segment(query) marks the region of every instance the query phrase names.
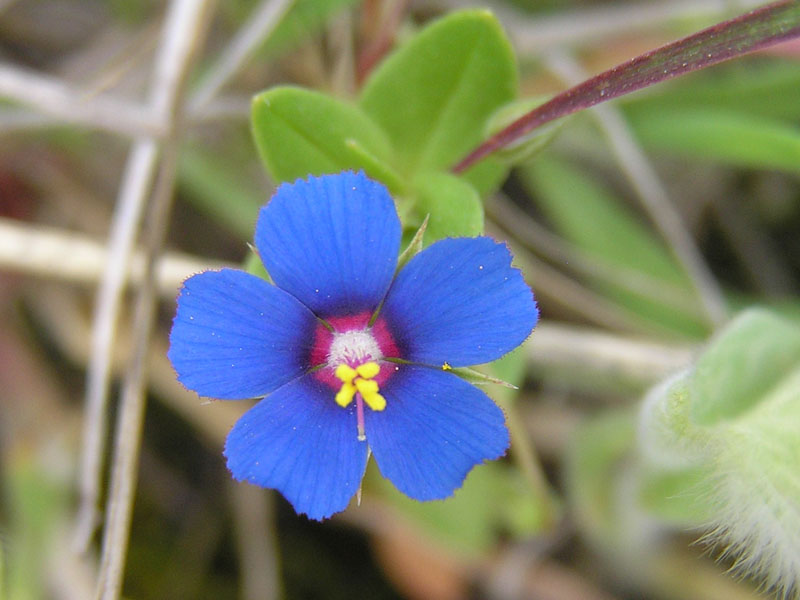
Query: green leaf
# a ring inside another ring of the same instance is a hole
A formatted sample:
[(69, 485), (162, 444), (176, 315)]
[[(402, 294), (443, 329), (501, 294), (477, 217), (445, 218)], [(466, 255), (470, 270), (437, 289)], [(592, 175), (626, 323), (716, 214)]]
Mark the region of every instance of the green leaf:
[[(645, 277), (673, 291), (672, 295), (684, 301), (686, 297), (692, 298), (693, 291), (688, 278), (658, 238), (647, 228), (616, 198), (596, 181), (565, 161), (553, 158), (548, 154), (542, 154), (519, 171), (523, 183), (530, 189), (538, 207), (562, 236), (590, 256), (633, 273), (639, 272)], [(616, 283), (598, 278), (594, 283), (595, 287), (633, 312), (670, 331), (697, 337), (706, 334), (706, 328), (697, 312), (670, 300), (666, 294), (652, 293), (648, 296), (625, 288)]]
[(389, 167), (391, 154), (389, 142), (378, 126), (356, 106), (348, 104), (321, 93), (294, 87), (277, 87), (257, 95), (252, 102), (252, 130), (257, 147), (270, 175), (277, 181), (291, 181), (308, 176), (339, 172), (348, 169), (356, 170), (363, 169), (370, 176), (385, 183), (395, 193), (400, 192), (396, 188), (400, 181)]
[(721, 109), (715, 107), (672, 110), (637, 110), (630, 113), (630, 123), (641, 143), (650, 148), (664, 150), (682, 155), (753, 168), (779, 169), (794, 172), (800, 172), (800, 128), (793, 123)]
[(374, 469), (368, 469), (370, 488), (378, 492), (420, 528), (422, 532), (450, 548), (458, 555), (473, 558), (484, 556), (495, 546), (499, 529), (504, 528), (516, 536), (528, 537), (541, 531), (543, 510), (531, 493), (518, 470), (497, 463), (478, 466), (470, 472), (461, 488), (457, 489), (453, 496), (444, 501), (418, 502), (403, 495), (394, 488), (389, 481), (377, 475)]
[[(496, 18), (484, 9), (453, 13), (425, 28), (409, 42), (391, 55), (375, 70), (365, 85), (360, 102), (363, 109), (387, 132), (397, 152), (399, 170), (409, 178), (421, 170), (445, 170), (471, 148), (483, 140), (487, 120), (494, 111), (515, 97), (517, 86), (516, 66), (511, 46)], [(483, 193), (496, 185), (506, 172), (506, 168), (496, 161), (489, 161), (465, 176)]]
[(700, 425), (710, 426), (733, 419), (761, 402), (780, 381), (800, 365), (800, 328), (796, 324), (773, 313), (760, 309), (750, 309), (740, 314), (713, 342), (697, 362), (690, 386), (691, 395), (690, 416), (692, 421)]
[(414, 182), (415, 192), (414, 211), (420, 221), (429, 215), (429, 219), (424, 238), (426, 245), (444, 237), (473, 236), (481, 235), (483, 228), (483, 207), (477, 191), (470, 184), (456, 176), (441, 172), (425, 172), (417, 177)]

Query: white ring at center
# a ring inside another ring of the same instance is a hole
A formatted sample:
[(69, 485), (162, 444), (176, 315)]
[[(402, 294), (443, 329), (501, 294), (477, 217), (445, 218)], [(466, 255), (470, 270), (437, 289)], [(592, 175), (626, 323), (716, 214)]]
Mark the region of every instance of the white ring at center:
[(328, 358), (328, 364), (335, 367), (343, 363), (351, 365), (357, 365), (365, 362), (381, 360), (382, 356), (379, 346), (372, 334), (364, 330), (352, 330), (341, 333), (336, 333), (330, 347)]

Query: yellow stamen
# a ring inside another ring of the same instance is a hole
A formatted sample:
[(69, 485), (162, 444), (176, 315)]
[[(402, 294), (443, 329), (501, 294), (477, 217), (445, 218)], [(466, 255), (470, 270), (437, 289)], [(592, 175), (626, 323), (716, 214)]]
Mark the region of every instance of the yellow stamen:
[(376, 381), (369, 379), (365, 379), (359, 378), (354, 381), (354, 383), (358, 391), (362, 396), (367, 395), (374, 394), (378, 392), (378, 385)]
[(380, 366), (375, 362), (368, 362), (360, 365), (355, 369), (358, 375), (365, 379), (372, 379), (378, 374), (380, 370)]
[(335, 400), (340, 406), (345, 407), (351, 403), (357, 393), (372, 410), (378, 411), (385, 410), (386, 400), (379, 392), (379, 385), (374, 379), (380, 371), (380, 366), (375, 362), (368, 362), (360, 365), (354, 369), (346, 364), (340, 364), (335, 371), (335, 376), (342, 381), (342, 387), (336, 395)]
[(351, 403), (357, 390), (356, 385), (351, 382), (344, 382), (341, 388), (334, 398), (339, 406), (345, 407)]
[(364, 401), (372, 409), (378, 411), (384, 410), (386, 405), (385, 397), (378, 393), (379, 387), (376, 381), (369, 379), (356, 379), (355, 384)]
[(358, 373), (348, 365), (343, 363), (338, 366), (335, 371), (335, 376), (345, 383), (351, 383)]
[(443, 371), (445, 371), (452, 370), (452, 369), (451, 365), (447, 362), (444, 362), (441, 367)]

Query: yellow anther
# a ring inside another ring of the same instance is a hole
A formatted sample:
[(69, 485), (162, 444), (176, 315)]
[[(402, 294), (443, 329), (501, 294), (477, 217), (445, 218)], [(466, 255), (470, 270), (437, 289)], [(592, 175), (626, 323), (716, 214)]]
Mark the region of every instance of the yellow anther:
[(362, 395), (364, 401), (372, 410), (377, 411), (381, 411), (385, 409), (386, 405), (386, 401), (384, 397), (377, 392), (367, 395)]
[(358, 392), (365, 396), (372, 394), (377, 394), (379, 387), (376, 381), (369, 379), (365, 379), (359, 378), (354, 381), (354, 383), (358, 391)]
[(357, 375), (357, 371), (346, 364), (342, 363), (336, 368), (335, 372), (335, 376), (343, 382), (346, 383), (351, 383)]
[(336, 402), (341, 406), (345, 407), (351, 403), (354, 397), (358, 387), (354, 384), (349, 382), (345, 382), (337, 393), (335, 397)]
[(335, 371), (335, 376), (344, 383), (335, 397), (336, 403), (343, 407), (348, 406), (353, 400), (357, 392), (363, 400), (372, 410), (381, 411), (386, 407), (386, 400), (379, 392), (379, 384), (373, 379), (380, 371), (380, 366), (375, 362), (368, 362), (358, 366), (354, 369), (346, 364), (340, 364)]
[(368, 362), (358, 366), (356, 369), (357, 374), (363, 378), (368, 379), (372, 379), (378, 374), (380, 370), (380, 366), (375, 362)]
[(443, 371), (445, 371), (452, 370), (452, 369), (451, 365), (447, 362), (444, 362), (441, 367)]

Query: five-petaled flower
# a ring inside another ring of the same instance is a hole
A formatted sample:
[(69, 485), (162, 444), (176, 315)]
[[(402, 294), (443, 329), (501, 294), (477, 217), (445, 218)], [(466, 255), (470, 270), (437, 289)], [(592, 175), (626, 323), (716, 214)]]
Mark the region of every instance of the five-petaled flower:
[(483, 392), (449, 370), (495, 360), (526, 340), (539, 316), (532, 293), (512, 263), (507, 247), (486, 237), (444, 239), (421, 251), (396, 274), (402, 227), (387, 189), (360, 173), (344, 172), (281, 185), (259, 215), (254, 244), (275, 285), (239, 270), (206, 271), (190, 278), (183, 284), (170, 338), (169, 357), (183, 385), (201, 395), (228, 400), (267, 396), (242, 416), (228, 435), (224, 452), (234, 478), (281, 491), (298, 512), (320, 520), (344, 509), (359, 488), (371, 450), (383, 475), (405, 494), (420, 501), (450, 497), (475, 464), (503, 456), (510, 442), (502, 410)]

